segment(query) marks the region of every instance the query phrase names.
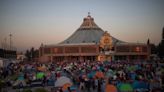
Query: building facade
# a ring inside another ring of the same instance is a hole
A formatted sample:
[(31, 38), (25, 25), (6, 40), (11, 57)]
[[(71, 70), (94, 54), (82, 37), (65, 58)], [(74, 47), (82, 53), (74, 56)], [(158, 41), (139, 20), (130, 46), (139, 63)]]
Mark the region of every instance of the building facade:
[(16, 59), (16, 51), (15, 50), (11, 50), (1, 49), (0, 47), (0, 58), (11, 59)]
[(94, 21), (94, 18), (93, 18), (89, 15), (83, 19), (83, 22), (79, 28), (69, 37), (65, 40), (57, 44), (53, 45), (41, 45), (39, 51), (39, 60), (43, 62), (53, 61), (51, 62), (60, 61), (103, 61), (110, 60), (108, 61), (115, 60), (145, 60), (149, 58), (150, 53), (150, 49), (148, 44), (140, 43), (131, 43), (122, 41), (117, 39), (112, 36), (106, 31), (102, 30), (99, 26), (98, 27)]

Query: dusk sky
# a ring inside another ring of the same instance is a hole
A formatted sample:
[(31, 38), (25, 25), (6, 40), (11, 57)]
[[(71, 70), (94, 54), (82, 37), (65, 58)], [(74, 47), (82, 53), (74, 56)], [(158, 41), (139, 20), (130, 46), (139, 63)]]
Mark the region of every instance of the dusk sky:
[(82, 22), (84, 17), (86, 17), (88, 12), (90, 12), (95, 21), (95, 23), (105, 31), (107, 31), (114, 37), (127, 42), (137, 42), (146, 43), (149, 37), (151, 43), (159, 44), (161, 37), (162, 30), (164, 26), (164, 0), (0, 0), (0, 42), (4, 41), (4, 38), (7, 37), (7, 41), (9, 44), (9, 33), (13, 34), (12, 41), (13, 39), (13, 44), (17, 49), (19, 51), (24, 51), (32, 47), (39, 48), (41, 43), (46, 44), (56, 44), (64, 40), (70, 36), (80, 26)]

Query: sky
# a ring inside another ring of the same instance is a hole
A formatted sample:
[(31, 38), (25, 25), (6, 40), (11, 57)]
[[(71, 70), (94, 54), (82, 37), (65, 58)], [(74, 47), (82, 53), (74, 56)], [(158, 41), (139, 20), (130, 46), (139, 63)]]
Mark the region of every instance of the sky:
[(164, 26), (164, 0), (0, 0), (0, 42), (3, 42), (6, 37), (9, 44), (9, 34), (12, 34), (12, 44), (16, 47), (18, 51), (24, 51), (32, 47), (39, 48), (41, 43), (46, 44), (56, 44), (64, 40), (70, 36), (80, 26), (83, 21), (83, 18), (87, 16), (88, 12), (90, 12), (95, 21), (97, 25), (105, 31), (107, 31), (114, 37), (127, 42), (137, 42), (146, 43), (149, 37), (151, 43), (158, 44), (161, 40), (162, 36), (162, 30)]

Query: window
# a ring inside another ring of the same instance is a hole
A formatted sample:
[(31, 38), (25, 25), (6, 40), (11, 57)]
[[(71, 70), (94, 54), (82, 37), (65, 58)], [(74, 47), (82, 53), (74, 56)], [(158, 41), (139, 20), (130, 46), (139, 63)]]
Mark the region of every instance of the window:
[(63, 47), (55, 47), (57, 48), (53, 48), (53, 53), (54, 53), (58, 54), (63, 53)]
[(84, 53), (96, 53), (96, 47), (91, 47), (87, 46), (89, 47), (81, 47), (81, 52)]
[(79, 48), (77, 47), (66, 47), (65, 49), (65, 53), (79, 53)]

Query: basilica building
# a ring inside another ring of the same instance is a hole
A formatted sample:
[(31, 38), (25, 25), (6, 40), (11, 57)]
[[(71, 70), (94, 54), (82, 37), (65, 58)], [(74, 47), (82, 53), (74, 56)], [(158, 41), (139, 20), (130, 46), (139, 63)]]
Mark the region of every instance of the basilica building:
[(82, 23), (78, 29), (69, 37), (63, 41), (57, 44), (51, 45), (46, 45), (42, 44), (39, 49), (39, 60), (42, 62), (46, 62), (65, 61), (102, 61), (121, 60), (145, 60), (149, 59), (150, 53), (150, 49), (149, 44), (145, 43), (132, 43), (123, 41), (118, 39), (114, 37), (109, 33), (100, 28), (94, 21), (94, 18), (89, 15), (91, 14), (88, 14), (88, 16), (84, 18)]

